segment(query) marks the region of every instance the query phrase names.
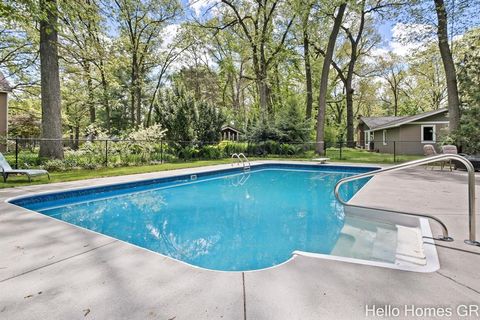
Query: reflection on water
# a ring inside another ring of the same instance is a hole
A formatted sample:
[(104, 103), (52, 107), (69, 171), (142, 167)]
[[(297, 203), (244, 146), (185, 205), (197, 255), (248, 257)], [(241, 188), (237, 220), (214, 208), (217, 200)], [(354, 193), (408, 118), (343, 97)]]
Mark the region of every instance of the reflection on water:
[[(302, 171), (278, 169), (266, 169), (203, 181), (199, 180), (194, 183), (137, 193), (120, 195), (116, 197), (75, 204), (43, 211), (44, 213), (80, 226), (156, 251), (197, 266), (219, 270), (250, 270), (273, 266), (290, 258), (293, 251), (298, 250), (323, 253), (330, 253), (339, 236), (344, 220), (343, 207), (334, 199), (333, 188), (338, 180), (349, 174), (343, 173), (328, 173), (317, 171)], [(348, 200), (362, 185), (362, 181), (355, 181), (341, 190), (343, 197)]]

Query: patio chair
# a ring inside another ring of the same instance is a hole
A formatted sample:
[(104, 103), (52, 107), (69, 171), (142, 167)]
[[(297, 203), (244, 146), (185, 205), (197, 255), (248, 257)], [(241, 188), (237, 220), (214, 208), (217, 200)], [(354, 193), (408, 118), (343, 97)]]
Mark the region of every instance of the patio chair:
[(32, 177), (37, 176), (43, 175), (47, 175), (49, 180), (50, 180), (50, 176), (48, 172), (49, 171), (38, 169), (25, 169), (21, 170), (17, 169), (12, 169), (11, 167), (3, 155), (3, 154), (0, 153), (0, 167), (2, 174), (4, 182), (6, 182), (8, 178), (8, 176), (12, 174), (17, 175), (22, 175), (22, 174), (27, 176), (30, 183)]
[[(433, 145), (429, 144), (423, 146), (424, 156), (429, 157), (437, 155), (437, 153)], [(426, 164), (425, 168), (428, 169), (429, 165), (430, 165), (432, 170), (434, 169), (435, 163), (430, 163), (430, 164)], [(443, 170), (443, 165), (441, 162), (440, 164)]]
[[(442, 146), (442, 153), (445, 154), (458, 154), (458, 151), (456, 146), (454, 145), (446, 145)], [(449, 163), (449, 168), (451, 172), (452, 170), (452, 160), (448, 160), (448, 161), (445, 161), (442, 166), (442, 171), (443, 169), (443, 168), (446, 163), (447, 162)]]

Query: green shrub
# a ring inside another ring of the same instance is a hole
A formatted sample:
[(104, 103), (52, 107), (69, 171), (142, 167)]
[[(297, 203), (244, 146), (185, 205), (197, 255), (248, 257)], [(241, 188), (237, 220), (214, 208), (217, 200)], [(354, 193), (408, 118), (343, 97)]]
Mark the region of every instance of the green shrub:
[(290, 144), (280, 144), (279, 149), (280, 154), (283, 155), (294, 155), (298, 153), (301, 153), (302, 151), (303, 150), (299, 149), (299, 146)]
[(191, 146), (187, 146), (182, 148), (178, 151), (178, 158), (183, 160), (185, 161), (190, 160), (197, 157), (198, 153), (199, 152), (197, 148)]
[(48, 160), (45, 162), (44, 162), (42, 166), (43, 168), (44, 169), (48, 171), (65, 171), (69, 169), (66, 165), (64, 161), (62, 160), (56, 159), (52, 159), (54, 160)]
[(223, 157), (223, 154), (218, 145), (207, 145), (202, 147), (201, 147), (198, 152), (198, 157), (204, 159), (211, 160), (215, 159), (219, 159)]
[(248, 143), (244, 142), (227, 141), (223, 141), (218, 144), (218, 146), (221, 151), (223, 155), (223, 157), (230, 157), (232, 154), (237, 153), (247, 153), (248, 151)]

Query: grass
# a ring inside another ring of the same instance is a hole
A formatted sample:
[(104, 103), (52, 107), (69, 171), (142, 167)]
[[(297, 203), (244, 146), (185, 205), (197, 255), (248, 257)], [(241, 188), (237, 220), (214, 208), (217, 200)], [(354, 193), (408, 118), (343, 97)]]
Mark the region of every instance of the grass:
[[(10, 176), (7, 183), (0, 182), (0, 188), (18, 187), (32, 185), (90, 179), (144, 173), (206, 166), (211, 165), (230, 163), (231, 159), (210, 160), (202, 160), (186, 162), (179, 162), (149, 165), (109, 168), (105, 168), (93, 170), (81, 169), (57, 172), (51, 172), (51, 181), (44, 177), (35, 177), (30, 184), (25, 176)], [(388, 154), (374, 153), (362, 150), (354, 149), (342, 149), (342, 160), (339, 159), (340, 154), (338, 149), (327, 149), (327, 157), (336, 162), (373, 163), (379, 164), (386, 163), (393, 163), (393, 154)], [(312, 151), (305, 155), (288, 157), (282, 156), (255, 157), (249, 158), (252, 160), (265, 160), (269, 159), (282, 160), (310, 160), (315, 157)], [(397, 162), (401, 162), (413, 160), (420, 158), (420, 156), (397, 156)]]
[(219, 164), (230, 163), (230, 159), (221, 159), (219, 160), (212, 160), (188, 162), (168, 163), (162, 164), (126, 167), (110, 168), (105, 168), (94, 170), (90, 170), (82, 169), (57, 172), (51, 172), (50, 175), (51, 179), (49, 181), (46, 176), (34, 177), (30, 184), (26, 176), (9, 176), (7, 183), (0, 183), (0, 188), (18, 187), (32, 185), (80, 180), (134, 174), (171, 170), (186, 168), (198, 167)]

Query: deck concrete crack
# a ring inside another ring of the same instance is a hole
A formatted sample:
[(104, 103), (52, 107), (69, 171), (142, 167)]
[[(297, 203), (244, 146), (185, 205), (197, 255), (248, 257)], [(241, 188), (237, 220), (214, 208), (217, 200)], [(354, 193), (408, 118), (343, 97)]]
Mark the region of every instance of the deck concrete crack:
[(243, 319), (245, 320), (247, 319), (246, 308), (246, 297), (245, 280), (245, 274), (246, 273), (242, 272), (242, 278), (243, 296), (243, 311), (244, 315)]
[(35, 268), (21, 273), (4, 279), (0, 280), (0, 284), (7, 281), (24, 275), (50, 266), (71, 259), (82, 255), (98, 249), (109, 245), (113, 243), (118, 241), (119, 240), (114, 240), (107, 243), (90, 249), (70, 256), (61, 259), (45, 265), (41, 266)]
[(458, 281), (453, 278), (446, 275), (438, 271), (435, 272), (445, 278), (450, 280), (457, 284), (466, 288), (480, 295), (480, 291), (477, 290), (469, 286)]

